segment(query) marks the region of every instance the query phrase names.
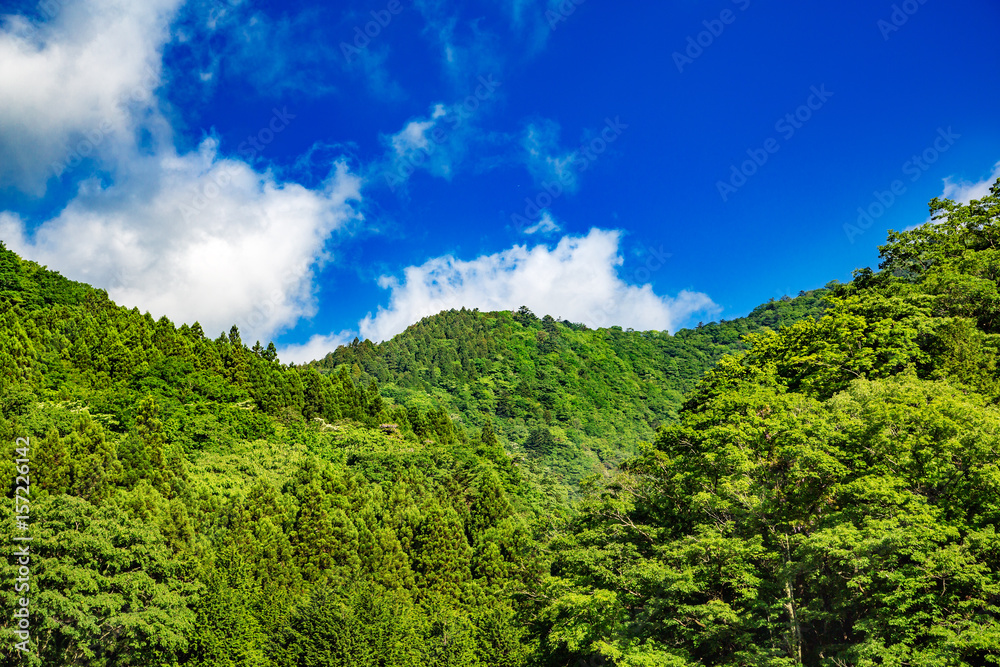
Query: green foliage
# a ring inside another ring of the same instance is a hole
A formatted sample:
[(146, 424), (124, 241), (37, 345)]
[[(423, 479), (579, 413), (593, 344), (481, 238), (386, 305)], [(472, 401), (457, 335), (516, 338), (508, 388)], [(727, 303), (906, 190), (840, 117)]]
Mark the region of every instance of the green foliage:
[[(400, 406), (383, 396), (376, 384), (346, 370), (330, 374), (279, 363), (274, 345), (245, 347), (236, 328), (215, 340), (206, 339), (199, 325), (180, 326), (113, 305), (104, 293), (65, 280), (0, 248), (0, 341), (2, 437), (31, 437), (32, 505), (32, 642), (35, 665), (119, 665), (478, 664), (495, 646), (506, 664), (523, 664), (532, 651), (509, 598), (538, 568), (527, 525), (539, 494), (512, 463), (501, 442), (488, 430), (471, 445), (465, 429), (433, 402)], [(5, 641), (14, 637), (10, 616), (0, 622)], [(0, 468), (12, 485), (14, 470), (5, 456)], [(5, 604), (14, 608), (14, 591), (3, 589)], [(2, 527), (10, 544), (11, 520)], [(7, 641), (4, 658), (14, 659)]]
[(380, 384), (383, 393), (400, 404), (443, 408), (443, 414), (459, 414), (467, 428), (476, 429), (489, 422), (493, 431), (508, 442), (513, 453), (532, 457), (531, 465), (561, 485), (561, 493), (573, 496), (580, 481), (594, 473), (603, 474), (635, 450), (638, 442), (652, 439), (659, 424), (675, 420), (684, 392), (693, 388), (700, 376), (726, 354), (743, 349), (742, 336), (803, 320), (813, 320), (822, 312), (824, 289), (760, 306), (746, 318), (675, 333), (622, 331), (620, 327), (598, 330), (546, 316), (539, 318), (524, 307), (513, 313), (482, 313), (472, 310), (447, 311), (425, 319), (381, 345), (357, 341), (341, 347), (312, 365), (328, 374), (356, 372), (361, 383)]
[(420, 664), (424, 645), (417, 610), (407, 597), (371, 591), (357, 591), (346, 597), (325, 589), (319, 591), (296, 619), (290, 633), (296, 664), (305, 667), (399, 667)]
[(270, 663), (265, 656), (266, 640), (261, 624), (255, 613), (254, 602), (259, 593), (243, 555), (231, 548), (224, 548), (220, 554), (220, 562), (212, 566), (201, 577), (205, 587), (195, 606), (197, 627), (192, 649), (192, 664), (202, 667), (219, 667), (237, 664), (249, 667), (262, 667)]
[[(64, 495), (38, 500), (31, 506), (32, 526), (30, 590), (24, 592), (30, 600), (33, 646), (38, 648), (38, 657), (31, 662), (38, 665), (137, 666), (167, 664), (187, 647), (193, 633), (195, 616), (190, 606), (198, 591), (178, 554), (166, 544), (158, 527), (132, 518), (110, 502), (99, 508), (80, 498)], [(6, 623), (2, 629), (6, 654), (13, 661), (13, 630)], [(5, 609), (13, 609), (18, 596), (10, 587), (4, 586)], [(4, 580), (14, 582), (16, 567), (4, 559)], [(0, 529), (7, 544), (13, 544), (9, 520)]]
[(1000, 545), (995, 528), (1000, 510), (1000, 410), (997, 406), (996, 242), (1000, 221), (1000, 181), (985, 200), (965, 206), (935, 200), (930, 206), (938, 221), (891, 237), (882, 249), (883, 272), (859, 271), (853, 284), (834, 287), (827, 312), (818, 320), (804, 319), (778, 331), (748, 337), (748, 352), (721, 360), (688, 399), (678, 423), (662, 427), (654, 444), (626, 463), (612, 481), (595, 488), (566, 532), (551, 543), (556, 555), (541, 616), (550, 663), (598, 654), (620, 665), (683, 664), (742, 665), (996, 665), (1000, 649)]
[[(1000, 236), (1000, 181), (987, 198), (965, 205), (933, 200), (934, 223), (888, 236), (880, 272), (858, 270), (853, 282), (767, 303), (742, 319), (674, 333), (595, 330), (522, 308), (510, 314), (451, 311), (423, 320), (386, 344), (355, 341), (309, 366), (281, 365), (273, 344), (245, 347), (236, 327), (212, 341), (197, 324), (180, 326), (113, 305), (106, 294), (63, 278), (0, 247), (0, 438), (30, 437), (31, 615), (33, 666), (106, 665), (303, 667), (309, 665), (597, 666), (990, 665), (1000, 657), (1000, 376)], [(3, 664), (14, 664), (14, 618), (0, 618)], [(15, 465), (5, 456), (0, 465), (12, 501)], [(0, 525), (0, 538), (13, 545), (14, 522)], [(26, 591), (0, 590), (7, 609)], [(15, 581), (16, 561), (4, 560), (3, 577)]]

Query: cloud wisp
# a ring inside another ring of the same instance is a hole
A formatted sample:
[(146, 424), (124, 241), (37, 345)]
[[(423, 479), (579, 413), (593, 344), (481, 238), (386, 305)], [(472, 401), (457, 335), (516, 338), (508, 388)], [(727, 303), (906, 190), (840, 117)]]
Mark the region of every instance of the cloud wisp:
[(944, 188), (941, 198), (947, 198), (962, 204), (967, 204), (973, 200), (979, 200), (988, 195), (991, 187), (1000, 177), (1000, 162), (996, 162), (989, 176), (982, 180), (973, 182), (962, 180), (955, 180), (952, 176), (944, 179)]
[(425, 170), (434, 176), (448, 180), (452, 178), (473, 149), (485, 142), (484, 133), (479, 130), (477, 117), (484, 113), (484, 108), (495, 100), (502, 82), (490, 75), (479, 77), (471, 91), (463, 100), (450, 105), (435, 103), (426, 116), (411, 119), (398, 132), (381, 136), (386, 149), (385, 157), (371, 166), (371, 171), (379, 173), (378, 178), (394, 192), (405, 186), (412, 175), (419, 170)]

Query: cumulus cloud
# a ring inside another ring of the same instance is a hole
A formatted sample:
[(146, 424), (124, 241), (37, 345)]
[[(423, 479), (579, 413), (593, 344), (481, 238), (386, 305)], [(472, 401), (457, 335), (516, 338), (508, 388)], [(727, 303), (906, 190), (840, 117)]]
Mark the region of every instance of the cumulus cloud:
[(279, 359), (284, 363), (292, 363), (303, 364), (315, 360), (320, 360), (340, 346), (349, 344), (357, 335), (347, 330), (338, 334), (324, 335), (314, 335), (305, 344), (293, 344), (279, 348)]
[(547, 314), (597, 327), (616, 325), (642, 330), (673, 330), (695, 314), (716, 312), (718, 308), (707, 295), (683, 290), (675, 297), (658, 296), (649, 284), (638, 286), (628, 284), (619, 277), (618, 270), (623, 261), (619, 253), (620, 232), (594, 228), (585, 236), (564, 236), (553, 249), (541, 244), (532, 248), (519, 245), (498, 253), (467, 261), (448, 256), (433, 258), (421, 265), (406, 268), (402, 279), (383, 276), (379, 285), (391, 291), (388, 308), (380, 307), (375, 315), (370, 314), (360, 322), (360, 331), (367, 338), (377, 341), (387, 340), (419, 319), (443, 310), (464, 307), (485, 310), (509, 310), (525, 305), (540, 315)]
[(161, 52), (169, 36), (169, 21), (184, 0), (150, 0), (139, 3), (123, 3), (118, 0), (90, 0), (86, 2), (59, 3), (60, 11), (48, 22), (36, 22), (19, 15), (4, 16), (0, 25), (0, 146), (0, 187), (13, 186), (34, 195), (44, 195), (48, 179), (86, 160), (95, 160), (107, 167), (109, 157), (128, 145), (139, 122), (157, 105), (153, 92), (161, 83)]
[(321, 188), (313, 191), (295, 183), (281, 182), (269, 173), (261, 174), (242, 161), (219, 157), (215, 140), (208, 139), (195, 154), (177, 155), (171, 152), (148, 158), (148, 164), (132, 165), (138, 176), (105, 188), (94, 182), (84, 182), (79, 195), (55, 218), (43, 224), (29, 237), (21, 221), (9, 215), (0, 221), (0, 234), (12, 249), (45, 264), (56, 266), (69, 277), (107, 288), (113, 300), (182, 322), (199, 321), (207, 332), (222, 331), (237, 323), (247, 340), (266, 339), (316, 310), (313, 289), (314, 268), (323, 258), (326, 241), (332, 232), (356, 217), (352, 203), (360, 199), (360, 180), (339, 163)]
[[(0, 186), (14, 184), (43, 193), (48, 174), (59, 173), (58, 162), (88, 163), (70, 174), (77, 184), (76, 196), (50, 220), (30, 226), (13, 212), (0, 214), (0, 235), (11, 249), (74, 278), (106, 289), (115, 301), (181, 322), (199, 321), (208, 333), (223, 331), (237, 323), (245, 339), (268, 339), (316, 312), (315, 272), (329, 257), (327, 247), (334, 232), (355, 219), (362, 180), (335, 158), (326, 160), (317, 185), (308, 188), (252, 166), (255, 150), (243, 160), (220, 155), (215, 138), (204, 140), (195, 152), (177, 152), (172, 127), (160, 109), (156, 92), (162, 81), (162, 50), (169, 37), (170, 20), (183, 0), (152, 0), (142, 3), (124, 3), (119, 0), (82, 0), (58, 5), (63, 9), (48, 22), (34, 23), (21, 16), (5, 17), (0, 35)], [(266, 126), (272, 137), (295, 118), (282, 109)]]
[(991, 187), (1000, 177), (1000, 162), (997, 162), (994, 166), (991, 174), (983, 180), (976, 182), (954, 180), (950, 177), (944, 179), (944, 191), (941, 197), (951, 199), (962, 204), (966, 204), (973, 200), (978, 200), (988, 195)]

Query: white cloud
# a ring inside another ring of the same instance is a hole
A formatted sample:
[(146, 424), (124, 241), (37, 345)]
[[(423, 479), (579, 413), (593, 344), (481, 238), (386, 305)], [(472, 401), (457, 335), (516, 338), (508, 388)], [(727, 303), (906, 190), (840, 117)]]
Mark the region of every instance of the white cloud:
[(169, 36), (169, 21), (183, 0), (149, 0), (137, 3), (124, 3), (119, 0), (89, 0), (85, 2), (60, 3), (60, 12), (49, 22), (36, 23), (17, 15), (3, 17), (0, 27), (0, 151), (0, 187), (13, 186), (37, 196), (44, 193), (48, 178), (62, 173), (66, 161), (72, 166), (89, 157), (107, 165), (108, 156), (131, 142), (138, 120), (157, 104), (152, 92), (161, 84), (161, 51)]
[(1000, 161), (994, 165), (991, 175), (979, 182), (955, 181), (950, 177), (944, 179), (944, 191), (941, 197), (951, 199), (959, 203), (966, 204), (973, 200), (978, 200), (988, 195), (991, 187), (1000, 177)]
[(0, 220), (0, 234), (15, 251), (58, 269), (68, 277), (107, 288), (114, 301), (181, 322), (199, 321), (212, 336), (238, 323), (245, 340), (266, 339), (316, 311), (313, 290), (314, 265), (323, 259), (325, 242), (332, 232), (357, 217), (350, 202), (360, 199), (360, 180), (339, 163), (321, 190), (309, 190), (295, 183), (279, 182), (271, 173), (260, 174), (244, 162), (218, 157), (214, 140), (205, 140), (199, 152), (180, 156), (168, 151), (130, 166), (136, 177), (106, 188), (85, 181), (78, 196), (57, 217), (41, 225), (29, 239), (22, 224), (12, 215)]
[(356, 336), (354, 332), (344, 331), (339, 334), (323, 335), (314, 335), (306, 343), (289, 345), (279, 349), (279, 359), (284, 363), (292, 363), (303, 364), (315, 360), (323, 359), (327, 354), (335, 350), (340, 346), (349, 344)]
[[(967, 204), (974, 199), (979, 200), (988, 195), (992, 186), (1000, 176), (1000, 161), (994, 165), (991, 175), (980, 181), (974, 182), (960, 180), (956, 181), (950, 176), (944, 179), (944, 189), (939, 198), (944, 199), (950, 199), (960, 204)], [(903, 231), (912, 231), (926, 224), (935, 222), (929, 216), (924, 222), (906, 227)]]
[[(169, 36), (170, 18), (182, 0), (153, 0), (143, 3), (124, 3), (119, 0), (82, 0), (68, 4), (50, 23), (33, 24), (21, 17), (7, 17), (0, 30), (0, 179), (0, 186), (14, 183), (42, 194), (53, 161), (63, 161), (82, 138), (90, 142), (89, 155), (98, 161), (71, 173), (78, 181), (76, 197), (56, 216), (30, 228), (14, 212), (0, 213), (0, 235), (11, 249), (74, 278), (107, 289), (114, 301), (181, 322), (199, 321), (210, 336), (238, 324), (245, 340), (268, 339), (316, 311), (315, 269), (329, 259), (326, 248), (333, 232), (360, 218), (356, 211), (362, 181), (335, 158), (324, 162), (329, 174), (314, 190), (257, 170), (246, 161), (220, 156), (216, 139), (207, 139), (193, 152), (177, 153), (172, 130), (154, 95), (161, 82), (161, 51)], [(282, 109), (264, 125), (273, 137), (295, 118)]]
[(544, 246), (515, 246), (502, 252), (465, 261), (449, 256), (434, 258), (421, 265), (405, 268), (403, 281), (385, 276), (380, 279), (380, 286), (391, 290), (389, 305), (360, 321), (360, 331), (367, 338), (377, 341), (386, 340), (420, 319), (447, 309), (464, 307), (485, 310), (509, 310), (525, 305), (540, 315), (547, 314), (597, 327), (616, 325), (642, 330), (673, 330), (697, 312), (715, 312), (718, 308), (706, 294), (683, 291), (673, 298), (656, 295), (650, 285), (629, 285), (620, 278), (617, 270), (623, 261), (619, 253), (620, 232), (593, 229), (585, 236), (564, 236), (553, 249)]
[(450, 180), (463, 164), (474, 146), (482, 145), (489, 139), (477, 127), (477, 117), (497, 96), (497, 89), (503, 84), (490, 76), (482, 76), (470, 90), (470, 94), (461, 102), (452, 105), (434, 104), (428, 115), (409, 120), (398, 133), (381, 136), (387, 155), (371, 169), (393, 190), (406, 183), (417, 170), (425, 170), (434, 176)]
[(389, 140), (397, 155), (403, 156), (411, 151), (427, 149), (430, 142), (427, 135), (430, 130), (435, 127), (437, 120), (445, 116), (447, 112), (443, 104), (436, 104), (429, 118), (425, 120), (413, 120), (406, 124), (400, 132), (391, 136)]

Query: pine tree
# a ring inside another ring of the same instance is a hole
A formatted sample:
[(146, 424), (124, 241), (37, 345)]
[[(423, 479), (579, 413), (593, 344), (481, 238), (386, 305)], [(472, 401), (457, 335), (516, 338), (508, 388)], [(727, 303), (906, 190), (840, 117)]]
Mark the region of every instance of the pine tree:
[(415, 536), (414, 543), (415, 552), (414, 568), (418, 576), (418, 583), (422, 594), (431, 594), (440, 595), (447, 599), (456, 600), (460, 599), (463, 586), (471, 577), (470, 570), (472, 551), (466, 539), (465, 532), (458, 514), (451, 508), (443, 509), (438, 505), (434, 505), (425, 513)]
[(228, 667), (232, 665), (244, 665), (248, 667), (268, 667), (265, 651), (268, 641), (254, 613), (255, 586), (244, 558), (236, 549), (228, 548), (219, 553), (216, 561), (202, 576), (205, 588), (196, 605), (197, 620), (196, 625), (197, 631), (194, 637), (194, 658), (198, 667)]
[(77, 421), (73, 431), (67, 436), (66, 445), (71, 461), (72, 481), (70, 491), (74, 494), (97, 503), (109, 498), (121, 476), (122, 468), (117, 456), (115, 444), (107, 440), (105, 431), (87, 415)]
[(55, 494), (60, 494), (68, 492), (72, 484), (72, 472), (73, 468), (66, 443), (60, 436), (58, 431), (54, 427), (49, 429), (48, 433), (42, 438), (37, 438), (32, 441), (35, 445), (35, 482), (41, 488)]
[(502, 520), (512, 515), (512, 509), (505, 492), (495, 471), (487, 468), (480, 473), (476, 491), (471, 500), (470, 515), (470, 529), (473, 535), (479, 535), (492, 528), (496, 528)]

